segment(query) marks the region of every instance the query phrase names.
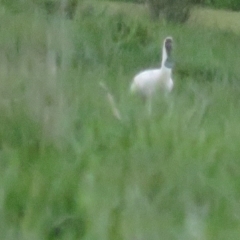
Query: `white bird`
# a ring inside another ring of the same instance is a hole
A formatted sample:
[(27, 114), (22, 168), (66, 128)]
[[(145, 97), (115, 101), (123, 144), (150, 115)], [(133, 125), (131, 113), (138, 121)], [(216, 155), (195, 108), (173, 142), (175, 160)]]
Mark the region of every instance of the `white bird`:
[(164, 39), (162, 51), (162, 58), (161, 67), (157, 69), (151, 69), (143, 71), (137, 74), (134, 78), (130, 88), (132, 92), (136, 92), (142, 96), (144, 100), (148, 100), (148, 108), (150, 114), (151, 112), (151, 105), (152, 97), (157, 90), (161, 89), (166, 92), (170, 92), (173, 88), (174, 84), (172, 78), (172, 70), (173, 64), (171, 58), (173, 39), (172, 37), (168, 37)]

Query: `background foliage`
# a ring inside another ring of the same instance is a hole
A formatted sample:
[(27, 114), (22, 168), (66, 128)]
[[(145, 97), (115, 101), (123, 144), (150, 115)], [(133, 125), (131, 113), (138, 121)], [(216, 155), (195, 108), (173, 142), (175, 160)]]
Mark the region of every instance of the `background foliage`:
[[(220, 9), (228, 9), (237, 11), (240, 10), (240, 2), (237, 0), (185, 0), (181, 1), (167, 0), (115, 0), (116, 2), (135, 3), (146, 3), (148, 6), (150, 14), (153, 19), (158, 19), (160, 15), (160, 17), (173, 22), (182, 22), (186, 21), (189, 17), (190, 8), (195, 4), (199, 4), (203, 6), (209, 6)], [(0, 2), (4, 5), (8, 7), (13, 11), (20, 11), (24, 9), (36, 6), (40, 7), (45, 10), (49, 13), (57, 12), (62, 13), (71, 18), (72, 18), (76, 10), (84, 1), (80, 0), (23, 0), (17, 2), (13, 0), (1, 0)]]
[[(213, 24), (211, 29), (203, 27), (192, 20), (183, 25), (150, 20), (142, 5), (108, 3), (109, 9), (97, 2), (79, 2), (74, 15), (68, 15), (63, 8), (49, 11), (49, 7), (39, 1), (8, 1), (0, 2), (0, 147), (0, 227), (1, 239), (82, 239), (86, 240), (111, 239), (147, 239), (152, 240), (171, 239), (239, 239), (240, 200), (239, 131), (240, 58), (239, 32), (233, 32), (228, 28), (222, 31)], [(174, 72), (175, 89), (167, 99), (158, 94), (154, 102), (152, 117), (147, 115), (145, 107), (137, 97), (129, 95), (129, 86), (135, 73), (146, 68), (160, 66), (162, 40), (169, 35), (173, 36), (175, 65)], [(100, 87), (99, 82), (104, 82), (114, 96), (117, 106), (123, 117), (121, 122), (114, 118), (105, 91)], [(216, 12), (226, 24), (225, 15)]]
[(220, 9), (227, 9), (231, 10), (238, 11), (240, 10), (240, 1), (236, 0), (187, 0), (179, 1), (169, 0), (171, 1), (165, 0), (117, 0), (120, 2), (132, 2), (139, 3), (139, 2), (147, 4), (150, 12), (151, 17), (154, 19), (158, 19), (159, 17), (160, 16), (168, 21), (173, 22), (184, 22), (189, 18), (190, 10), (192, 6), (198, 4), (202, 6), (206, 6), (215, 8)]

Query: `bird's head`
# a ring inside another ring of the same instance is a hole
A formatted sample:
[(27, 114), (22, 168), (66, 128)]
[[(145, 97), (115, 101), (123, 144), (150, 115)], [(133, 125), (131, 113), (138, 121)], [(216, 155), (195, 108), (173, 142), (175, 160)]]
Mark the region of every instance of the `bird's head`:
[(170, 56), (172, 51), (173, 39), (172, 37), (167, 37), (164, 42), (164, 46), (166, 50), (167, 55)]
[(173, 46), (173, 38), (171, 37), (167, 37), (166, 39), (165, 37), (163, 48), (164, 48), (163, 51), (163, 55), (162, 64), (167, 68), (171, 68), (169, 69), (173, 68), (173, 62), (171, 54)]

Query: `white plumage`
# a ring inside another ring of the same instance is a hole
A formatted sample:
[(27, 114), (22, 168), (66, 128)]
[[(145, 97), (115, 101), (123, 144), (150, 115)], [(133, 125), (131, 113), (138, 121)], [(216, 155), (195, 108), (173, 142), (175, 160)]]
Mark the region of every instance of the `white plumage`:
[(146, 70), (141, 72), (136, 75), (135, 76), (131, 85), (131, 90), (132, 92), (136, 92), (149, 101), (149, 111), (151, 111), (151, 99), (154, 93), (159, 89), (161, 89), (166, 92), (170, 92), (173, 88), (174, 84), (172, 78), (172, 67), (173, 65), (171, 59), (172, 45), (173, 41), (172, 37), (166, 37), (163, 43), (161, 68), (157, 69), (152, 69)]

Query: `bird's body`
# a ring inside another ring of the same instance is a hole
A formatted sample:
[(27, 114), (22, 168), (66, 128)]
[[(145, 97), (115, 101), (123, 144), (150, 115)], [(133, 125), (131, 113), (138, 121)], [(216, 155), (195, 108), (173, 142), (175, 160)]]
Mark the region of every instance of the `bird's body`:
[(173, 86), (173, 81), (171, 77), (171, 70), (169, 69), (164, 69), (160, 68), (162, 69), (151, 69), (143, 71), (136, 75), (131, 86), (131, 90), (132, 92), (136, 92), (138, 93), (145, 98), (151, 97), (155, 92), (161, 89), (164, 91), (169, 92), (172, 90)]
[(144, 98), (150, 100), (147, 102), (151, 102), (151, 99), (155, 92), (161, 89), (162, 90), (166, 92), (170, 92), (173, 88), (174, 84), (172, 78), (172, 65), (173, 65), (171, 60), (172, 42), (173, 41), (171, 37), (167, 37), (164, 41), (163, 45), (162, 56), (162, 60), (161, 67), (157, 69), (151, 69), (142, 71), (136, 75), (135, 76), (132, 83), (130, 88), (132, 92), (136, 92)]

